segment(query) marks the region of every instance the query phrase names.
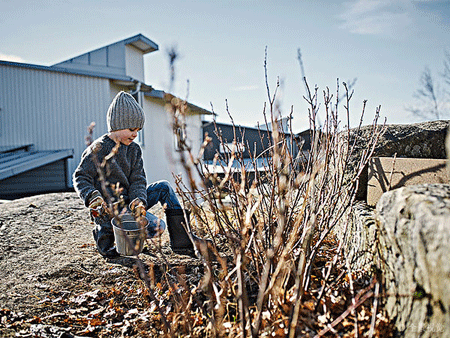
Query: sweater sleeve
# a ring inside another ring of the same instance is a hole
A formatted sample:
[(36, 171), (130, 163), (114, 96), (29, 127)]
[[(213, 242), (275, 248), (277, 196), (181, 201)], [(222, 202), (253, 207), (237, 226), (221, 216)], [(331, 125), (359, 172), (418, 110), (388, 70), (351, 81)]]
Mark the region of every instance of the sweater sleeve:
[(97, 191), (94, 184), (97, 173), (95, 165), (93, 161), (92, 161), (90, 148), (87, 148), (83, 153), (80, 162), (73, 175), (73, 182), (74, 188), (79, 197), (83, 200), (86, 207), (89, 205), (89, 200), (93, 193)]

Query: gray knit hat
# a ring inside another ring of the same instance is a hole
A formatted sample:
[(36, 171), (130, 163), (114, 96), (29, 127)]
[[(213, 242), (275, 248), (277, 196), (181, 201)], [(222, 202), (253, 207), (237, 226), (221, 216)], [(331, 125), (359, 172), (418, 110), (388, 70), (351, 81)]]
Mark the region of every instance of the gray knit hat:
[(123, 129), (127, 129), (142, 128), (145, 122), (145, 118), (143, 110), (131, 94), (121, 91), (116, 96), (111, 103), (108, 109), (107, 114), (107, 121), (108, 131), (110, 132)]

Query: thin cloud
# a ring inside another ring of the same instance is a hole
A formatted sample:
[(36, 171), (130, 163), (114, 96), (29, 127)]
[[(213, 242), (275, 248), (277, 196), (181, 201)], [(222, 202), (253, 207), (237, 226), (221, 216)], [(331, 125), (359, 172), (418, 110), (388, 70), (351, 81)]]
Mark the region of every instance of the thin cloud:
[(259, 88), (259, 86), (255, 85), (246, 85), (248, 86), (243, 86), (235, 87), (230, 90), (234, 91), (251, 91), (255, 90)]
[(357, 0), (344, 3), (345, 10), (339, 17), (343, 21), (341, 28), (356, 34), (369, 35), (382, 34), (389, 35), (393, 35), (406, 28), (412, 23), (412, 13), (414, 9), (414, 5), (412, 0)]
[(4, 61), (17, 62), (23, 63), (24, 61), (21, 57), (13, 55), (9, 55), (0, 53), (0, 60)]

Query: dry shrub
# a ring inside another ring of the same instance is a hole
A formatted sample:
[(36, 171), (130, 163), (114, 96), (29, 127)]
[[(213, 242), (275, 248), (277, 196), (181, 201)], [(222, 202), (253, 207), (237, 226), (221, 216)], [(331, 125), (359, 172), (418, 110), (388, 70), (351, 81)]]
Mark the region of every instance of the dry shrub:
[[(379, 108), (373, 120), (373, 136), (362, 153), (355, 156), (349, 125), (351, 93), (345, 86), (344, 104), (339, 103), (339, 81), (334, 99), (328, 88), (323, 93), (321, 105), (317, 88), (311, 91), (305, 79), (310, 127), (310, 148), (303, 152), (303, 143), (291, 132), (287, 134), (279, 127), (280, 114), (276, 102), (278, 83), (273, 95), (270, 90), (265, 66), (268, 103), (263, 112), (267, 127), (269, 118), (274, 129), (270, 132), (269, 145), (262, 154), (252, 157), (249, 166), (245, 164), (243, 151), (236, 136), (231, 148), (222, 138), (220, 130), (216, 127), (216, 135), (229, 151), (224, 154), (217, 154), (214, 161), (223, 174), (209, 171), (202, 159), (203, 150), (212, 139), (207, 135), (198, 154), (194, 154), (187, 140), (185, 118), (188, 108), (187, 102), (166, 94), (166, 108), (173, 116), (173, 129), (178, 138), (180, 161), (184, 168), (186, 180), (175, 177), (178, 192), (186, 206), (191, 210), (192, 221), (201, 234), (212, 239), (213, 245), (200, 245), (198, 254), (202, 265), (201, 270), (194, 266), (174, 267), (159, 245), (150, 244), (158, 250), (163, 262), (159, 268), (162, 272), (156, 281), (153, 264), (148, 268), (138, 259), (138, 272), (143, 281), (148, 307), (144, 312), (151, 314), (152, 320), (134, 329), (140, 334), (155, 332), (169, 336), (198, 337), (278, 337), (321, 336), (330, 332), (341, 335), (348, 333), (357, 337), (362, 331), (369, 336), (386, 336), (390, 334), (388, 322), (378, 307), (380, 285), (375, 275), (368, 271), (353, 271), (342, 250), (342, 243), (334, 231), (337, 225), (345, 232), (347, 212), (353, 205), (358, 187), (359, 178), (371, 155), (383, 128), (378, 126)], [(337, 110), (342, 105), (347, 119), (347, 125), (342, 127)], [(324, 123), (318, 124), (319, 106), (323, 109)], [(364, 102), (360, 123), (356, 129), (361, 127), (365, 109)], [(265, 144), (264, 133), (260, 133), (261, 144)], [(262, 170), (257, 163), (265, 163)]]
[[(184, 150), (179, 154), (189, 182), (176, 177), (177, 189), (185, 205), (189, 205), (197, 225), (215, 243), (212, 248), (201, 247), (200, 252), (205, 272), (200, 283), (183, 303), (178, 316), (178, 327), (185, 331), (171, 331), (184, 336), (245, 336), (260, 337), (267, 336), (288, 337), (320, 335), (347, 321), (346, 317), (352, 315), (351, 330), (358, 332), (358, 317), (354, 310), (374, 295), (374, 286), (380, 287), (375, 279), (367, 285), (372, 276), (362, 273), (359, 277), (354, 274), (342, 254), (341, 246), (333, 231), (338, 223), (345, 223), (344, 217), (354, 201), (360, 176), (371, 155), (382, 128), (377, 125), (379, 114), (378, 108), (373, 123), (373, 138), (367, 145), (366, 151), (358, 156), (358, 163), (352, 163), (353, 144), (349, 142), (349, 123), (343, 127), (338, 116), (339, 98), (339, 85), (334, 99), (328, 88), (324, 91), (322, 106), (325, 116), (323, 125), (318, 125), (319, 103), (318, 88), (311, 92), (305, 80), (308, 95), (311, 147), (307, 152), (294, 152), (304, 145), (290, 133), (286, 134), (278, 127), (272, 130), (269, 148), (262, 154), (266, 164), (264, 170), (258, 170), (257, 157), (252, 157), (250, 171), (244, 164), (243, 151), (237, 145), (237, 138), (228, 153), (216, 155), (215, 161), (224, 174), (209, 171), (202, 161), (203, 150), (211, 139), (207, 136), (199, 154), (194, 155), (185, 137), (179, 140)], [(186, 102), (170, 97), (167, 101), (167, 108), (172, 113), (174, 130), (185, 130)], [(267, 123), (268, 115), (273, 126), (277, 126), (280, 116), (276, 103), (276, 91), (272, 96), (265, 76), (269, 102), (263, 113)], [(352, 95), (344, 84), (346, 93), (343, 105), (348, 123), (350, 114), (349, 106)], [(379, 320), (373, 317), (365, 321), (373, 334)], [(331, 300), (332, 292), (343, 286), (348, 290)], [(221, 137), (220, 130), (216, 128), (216, 134), (225, 149), (228, 145)], [(333, 322), (335, 312), (347, 313)], [(365, 108), (364, 104), (359, 127), (362, 123)], [(365, 284), (357, 284), (361, 278), (365, 279)]]

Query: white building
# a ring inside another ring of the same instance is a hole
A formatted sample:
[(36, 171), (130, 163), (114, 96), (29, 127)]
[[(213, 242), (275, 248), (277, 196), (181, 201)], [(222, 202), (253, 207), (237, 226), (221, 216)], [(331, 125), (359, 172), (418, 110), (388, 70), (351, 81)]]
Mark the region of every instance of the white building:
[[(87, 128), (92, 122), (96, 123), (93, 136), (96, 138), (107, 132), (106, 115), (109, 104), (118, 92), (122, 90), (130, 92), (143, 107), (146, 117), (144, 128), (139, 137), (139, 142), (142, 148), (146, 174), (149, 182), (165, 178), (173, 183), (173, 175), (182, 173), (181, 167), (176, 162), (178, 155), (176, 148), (176, 138), (171, 125), (171, 118), (165, 109), (164, 93), (145, 83), (143, 55), (159, 50), (158, 46), (151, 40), (140, 34), (59, 63), (51, 67), (4, 61), (0, 61), (0, 197), (4, 198), (14, 194), (27, 194), (65, 190), (73, 187), (71, 176), (79, 161), (86, 144)], [(188, 113), (186, 120), (189, 142), (194, 151), (199, 149), (202, 141), (202, 116), (211, 112), (188, 103)]]

